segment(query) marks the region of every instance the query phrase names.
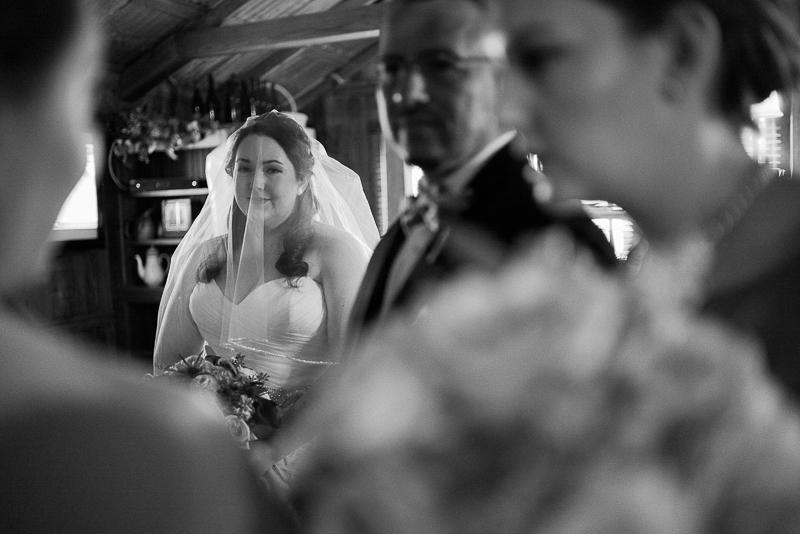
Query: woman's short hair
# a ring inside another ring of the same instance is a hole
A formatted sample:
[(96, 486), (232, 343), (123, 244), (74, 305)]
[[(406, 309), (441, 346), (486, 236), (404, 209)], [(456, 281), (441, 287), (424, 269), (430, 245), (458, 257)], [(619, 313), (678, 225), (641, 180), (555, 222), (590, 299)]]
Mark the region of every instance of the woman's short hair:
[(29, 95), (41, 86), (62, 54), (78, 31), (85, 8), (83, 0), (60, 0), (56, 2), (49, 0), (3, 0), (2, 15), (0, 21), (0, 94), (13, 98), (21, 98)]
[[(794, 89), (800, 78), (800, 7), (795, 0), (690, 0), (695, 3), (704, 5), (713, 12), (720, 24), (722, 36), (722, 64), (718, 89), (721, 111), (743, 123), (750, 122), (749, 106), (767, 98), (771, 92)], [(660, 28), (667, 19), (671, 10), (684, 2), (680, 0), (600, 0), (621, 12), (628, 20), (630, 27), (636, 31), (646, 32)]]

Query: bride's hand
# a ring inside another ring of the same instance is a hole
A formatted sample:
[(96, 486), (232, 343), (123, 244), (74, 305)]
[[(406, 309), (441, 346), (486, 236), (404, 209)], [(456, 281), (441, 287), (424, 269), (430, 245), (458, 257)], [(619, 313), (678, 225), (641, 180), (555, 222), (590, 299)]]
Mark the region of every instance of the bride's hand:
[(269, 442), (265, 440), (257, 440), (249, 443), (249, 451), (247, 454), (248, 459), (258, 475), (261, 475), (280, 459), (280, 456), (276, 450), (270, 446)]

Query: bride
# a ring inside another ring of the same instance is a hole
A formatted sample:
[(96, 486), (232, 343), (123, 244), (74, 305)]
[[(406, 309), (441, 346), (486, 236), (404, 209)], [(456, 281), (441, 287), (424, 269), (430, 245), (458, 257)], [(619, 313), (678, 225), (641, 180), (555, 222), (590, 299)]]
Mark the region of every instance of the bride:
[[(359, 284), (378, 234), (357, 175), (331, 158), (317, 141), (309, 139), (302, 126), (290, 115), (274, 111), (249, 120), (229, 138), (227, 145), (212, 152), (206, 162), (210, 191), (206, 204), (175, 252), (159, 311), (153, 366), (157, 375), (180, 359), (203, 351), (225, 357), (244, 356), (244, 365), (266, 375), (270, 397), (285, 413), (335, 360), (343, 344), (346, 322)], [(273, 490), (284, 495), (308, 445), (298, 444), (284, 424), (282, 429), (251, 447), (254, 460)], [(228, 150), (222, 166), (218, 163), (220, 151)]]

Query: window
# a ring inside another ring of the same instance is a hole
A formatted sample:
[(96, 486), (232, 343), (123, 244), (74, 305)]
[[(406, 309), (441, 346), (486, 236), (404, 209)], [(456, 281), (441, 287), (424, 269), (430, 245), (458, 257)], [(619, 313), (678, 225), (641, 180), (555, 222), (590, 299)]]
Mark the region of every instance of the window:
[(742, 133), (742, 142), (748, 154), (760, 164), (766, 164), (774, 169), (785, 172), (788, 162), (785, 156), (787, 149), (784, 139), (785, 122), (782, 107), (782, 98), (774, 92), (764, 101), (751, 107), (751, 115), (757, 129), (745, 128)]
[(86, 145), (86, 166), (83, 174), (64, 203), (55, 222), (51, 235), (51, 239), (60, 241), (67, 240), (96, 239), (98, 235), (99, 220), (94, 145), (89, 141)]
[(581, 201), (588, 215), (603, 232), (615, 251), (617, 258), (624, 260), (628, 257), (631, 249), (640, 239), (639, 232), (631, 219), (623, 209), (609, 202), (592, 200)]

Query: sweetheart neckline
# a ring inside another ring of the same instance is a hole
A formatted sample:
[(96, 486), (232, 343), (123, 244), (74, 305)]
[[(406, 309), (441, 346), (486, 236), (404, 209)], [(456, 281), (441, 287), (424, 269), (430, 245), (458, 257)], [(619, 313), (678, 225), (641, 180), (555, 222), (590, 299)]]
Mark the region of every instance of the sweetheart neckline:
[[(285, 282), (287, 278), (276, 278), (260, 284), (254, 287), (238, 304), (228, 300), (215, 278), (211, 281), (225, 300), (236, 306), (241, 306), (249, 297), (262, 288), (265, 287), (274, 282)], [(312, 278), (307, 276), (303, 277), (300, 277), (300, 280), (308, 280), (317, 286), (321, 290), (322, 285)], [(286, 286), (286, 289), (299, 289), (290, 286)]]

